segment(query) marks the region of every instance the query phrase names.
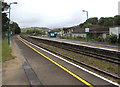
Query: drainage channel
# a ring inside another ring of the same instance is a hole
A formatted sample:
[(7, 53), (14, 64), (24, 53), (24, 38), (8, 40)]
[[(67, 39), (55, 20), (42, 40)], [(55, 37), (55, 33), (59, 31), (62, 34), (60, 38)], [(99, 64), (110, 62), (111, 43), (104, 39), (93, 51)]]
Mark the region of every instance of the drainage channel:
[(23, 67), (26, 74), (28, 80), (30, 84), (30, 87), (35, 87), (37, 86), (40, 87), (38, 86), (43, 87), (43, 85), (39, 79), (38, 78), (36, 74), (32, 68), (31, 67), (26, 58), (25, 57)]

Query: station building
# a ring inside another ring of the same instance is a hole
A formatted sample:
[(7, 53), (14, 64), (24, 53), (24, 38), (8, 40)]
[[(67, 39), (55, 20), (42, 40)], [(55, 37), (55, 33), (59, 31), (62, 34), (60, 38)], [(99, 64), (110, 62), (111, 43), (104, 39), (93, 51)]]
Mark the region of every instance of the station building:
[(78, 36), (86, 38), (87, 34), (89, 34), (89, 37), (94, 38), (98, 38), (100, 36), (105, 39), (107, 36), (108, 35), (112, 35), (113, 34), (117, 35), (118, 38), (120, 38), (120, 27), (104, 27), (97, 25), (93, 25), (93, 26), (89, 28), (89, 32), (87, 33), (86, 33), (84, 28), (79, 28), (81, 27), (77, 28), (72, 27), (68, 28), (63, 28), (63, 35), (66, 36), (78, 37)]

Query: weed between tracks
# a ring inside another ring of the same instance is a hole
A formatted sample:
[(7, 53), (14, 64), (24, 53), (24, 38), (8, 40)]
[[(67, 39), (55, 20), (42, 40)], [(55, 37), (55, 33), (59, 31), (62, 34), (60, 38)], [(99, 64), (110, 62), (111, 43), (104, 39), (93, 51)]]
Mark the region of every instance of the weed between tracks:
[[(53, 46), (42, 43), (39, 42), (41, 41), (31, 39), (30, 37), (29, 40), (30, 41), (33, 43), (33, 42), (38, 45), (48, 49), (54, 52), (57, 52), (61, 54), (74, 59), (78, 61), (83, 62), (89, 65), (94, 66), (102, 70), (106, 71), (115, 75), (118, 75), (120, 73), (117, 71), (120, 71), (120, 68), (119, 70), (118, 65), (106, 62), (107, 61), (104, 61), (92, 58), (84, 56), (85, 55), (82, 55), (69, 51), (64, 50)], [(79, 65), (89, 70), (92, 70), (93, 72), (93, 70), (89, 68), (77, 63)], [(69, 61), (76, 63), (76, 62), (69, 60)], [(29, 39), (27, 38), (23, 37), (26, 39)], [(69, 59), (65, 58), (66, 59), (68, 60)], [(107, 78), (109, 79), (108, 76)], [(114, 81), (113, 78), (112, 80)]]
[(48, 49), (52, 51), (57, 52), (61, 54), (65, 55), (76, 60), (77, 60), (81, 62), (83, 62), (90, 65), (97, 67), (102, 70), (105, 70), (106, 71), (117, 75), (118, 73), (118, 66), (117, 65), (108, 63), (104, 61), (101, 61), (97, 59), (95, 59), (81, 55), (80, 55), (76, 53), (72, 53), (74, 52), (64, 50), (53, 46), (48, 45), (41, 43), (37, 44)]

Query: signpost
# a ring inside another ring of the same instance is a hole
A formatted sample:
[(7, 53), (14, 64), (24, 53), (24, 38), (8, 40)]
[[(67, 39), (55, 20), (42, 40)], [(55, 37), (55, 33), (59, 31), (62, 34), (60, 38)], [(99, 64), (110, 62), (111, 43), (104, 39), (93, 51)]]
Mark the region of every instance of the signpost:
[(85, 28), (86, 36), (87, 43), (88, 41), (89, 35), (88, 37), (89, 32), (89, 28)]
[(89, 28), (85, 28), (85, 32), (89, 33), (87, 32), (89, 32)]

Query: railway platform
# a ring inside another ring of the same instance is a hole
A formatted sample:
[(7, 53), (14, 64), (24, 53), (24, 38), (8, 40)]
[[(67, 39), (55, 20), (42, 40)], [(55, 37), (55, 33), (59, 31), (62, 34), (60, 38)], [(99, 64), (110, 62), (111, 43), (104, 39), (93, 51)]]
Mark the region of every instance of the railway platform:
[(66, 43), (70, 43), (70, 44), (84, 46), (93, 48), (106, 50), (111, 51), (120, 52), (120, 46), (117, 44), (113, 45), (113, 44), (99, 43), (93, 42), (82, 41), (72, 40), (67, 39), (53, 38), (39, 37), (33, 36), (29, 36), (31, 37), (44, 39), (49, 40), (61, 42)]

